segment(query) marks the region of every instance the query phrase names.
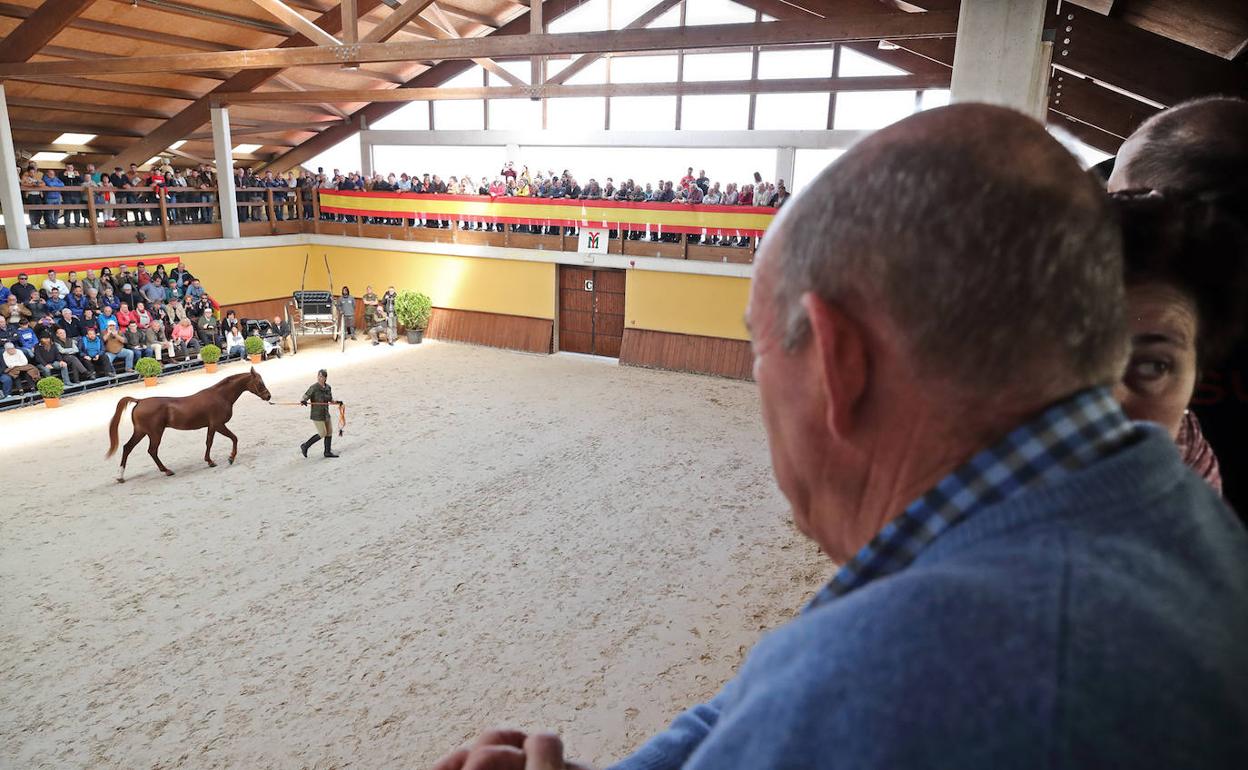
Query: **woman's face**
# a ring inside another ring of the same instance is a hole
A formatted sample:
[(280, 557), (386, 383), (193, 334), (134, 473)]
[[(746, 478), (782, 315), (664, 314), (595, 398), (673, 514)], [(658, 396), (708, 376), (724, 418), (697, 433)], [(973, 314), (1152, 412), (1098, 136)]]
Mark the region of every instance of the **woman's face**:
[(1198, 380), (1196, 344), (1198, 321), (1194, 302), (1184, 294), (1167, 285), (1149, 284), (1127, 289), (1127, 302), (1131, 340), (1131, 352), (1127, 369), (1114, 391), (1129, 418), (1154, 422), (1176, 436)]

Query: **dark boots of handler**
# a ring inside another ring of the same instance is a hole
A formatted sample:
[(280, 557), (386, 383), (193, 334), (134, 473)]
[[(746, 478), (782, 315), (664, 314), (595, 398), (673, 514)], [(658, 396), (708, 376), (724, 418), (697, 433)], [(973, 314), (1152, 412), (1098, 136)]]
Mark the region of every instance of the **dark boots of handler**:
[[(324, 457), (331, 458), (336, 458), (340, 456), (332, 452), (332, 436), (327, 436), (323, 438), (324, 444)], [(321, 438), (319, 435), (314, 435), (303, 443), (300, 447), (303, 456), (307, 458), (309, 449)]]

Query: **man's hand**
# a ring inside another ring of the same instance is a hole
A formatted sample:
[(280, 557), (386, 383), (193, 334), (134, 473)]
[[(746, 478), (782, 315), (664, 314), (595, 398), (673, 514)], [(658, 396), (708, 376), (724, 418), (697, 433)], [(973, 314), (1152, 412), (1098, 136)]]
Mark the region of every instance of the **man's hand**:
[(559, 736), (551, 734), (537, 734), (529, 735), (515, 730), (492, 730), (484, 733), (470, 744), (446, 756), (435, 765), (433, 770), (592, 770), (588, 766), (566, 761), (563, 757), (563, 747)]

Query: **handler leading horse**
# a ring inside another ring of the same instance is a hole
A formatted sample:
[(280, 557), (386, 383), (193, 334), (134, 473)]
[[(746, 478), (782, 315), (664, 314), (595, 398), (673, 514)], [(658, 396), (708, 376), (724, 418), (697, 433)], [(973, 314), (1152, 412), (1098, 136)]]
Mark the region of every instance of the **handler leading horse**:
[(266, 401), (271, 401), (271, 395), (259, 374), (252, 368), (249, 372), (230, 376), (210, 387), (187, 397), (158, 397), (139, 399), (127, 396), (120, 399), (110, 425), (110, 447), (106, 457), (111, 457), (117, 449), (119, 423), (126, 406), (131, 403), (137, 404), (132, 411), (134, 433), (124, 446), (118, 483), (123, 483), (126, 464), (131, 452), (145, 435), (149, 438), (149, 453), (160, 471), (169, 476), (175, 475), (157, 456), (164, 429), (189, 430), (208, 429), (204, 459), (210, 467), (216, 467), (210, 456), (215, 433), (219, 433), (234, 442), (228, 461), (232, 464), (237, 456), (238, 438), (225, 426), (232, 416), (233, 405), (243, 392), (249, 391)]

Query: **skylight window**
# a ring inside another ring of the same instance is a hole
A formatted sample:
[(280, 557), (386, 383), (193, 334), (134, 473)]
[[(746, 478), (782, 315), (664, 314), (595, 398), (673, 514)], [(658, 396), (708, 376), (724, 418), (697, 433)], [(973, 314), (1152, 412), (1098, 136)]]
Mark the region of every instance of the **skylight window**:
[(34, 154), (30, 159), (36, 162), (59, 162), (64, 160), (68, 155), (68, 153), (58, 152), (41, 151)]
[(169, 150), (175, 150), (179, 149), (185, 144), (187, 140), (180, 140), (170, 145)]
[(73, 133), (63, 133), (55, 139), (54, 143), (59, 144), (86, 144), (96, 137), (96, 134)]
[(253, 153), (259, 149), (263, 145), (257, 144), (240, 144), (233, 147), (233, 152), (238, 153)]

